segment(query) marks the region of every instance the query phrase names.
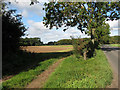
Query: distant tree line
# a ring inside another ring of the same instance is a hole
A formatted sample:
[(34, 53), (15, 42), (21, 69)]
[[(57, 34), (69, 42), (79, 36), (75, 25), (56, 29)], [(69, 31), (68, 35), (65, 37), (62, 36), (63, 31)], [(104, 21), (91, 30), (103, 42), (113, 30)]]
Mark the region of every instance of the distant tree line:
[(113, 36), (109, 38), (109, 43), (112, 44), (120, 44), (120, 36)]
[[(120, 44), (120, 36), (115, 36), (105, 37), (105, 36), (100, 39), (98, 39), (100, 42), (100, 44)], [(55, 42), (54, 40), (53, 42), (51, 41), (46, 44), (47, 45), (72, 45), (72, 39), (63, 39)], [(85, 41), (89, 41), (91, 39), (89, 38), (80, 38), (83, 39)], [(77, 39), (76, 38), (76, 40), (77, 40)]]
[[(72, 39), (64, 39), (56, 41), (51, 41), (45, 44), (44, 45), (40, 38), (36, 37), (37, 38), (20, 38), (20, 43), (19, 41), (20, 46), (35, 46), (48, 45), (72, 45), (73, 44)], [(108, 38), (102, 38), (102, 40), (100, 40), (100, 43), (103, 44), (120, 44), (120, 36), (112, 36)], [(91, 39), (89, 38), (80, 38), (85, 41), (89, 41)], [(79, 39), (74, 39), (77, 40)]]
[(21, 38), (19, 43), (21, 47), (22, 46), (38, 46), (43, 45), (43, 43), (40, 38), (36, 38), (38, 37), (34, 38)]
[[(64, 39), (60, 40), (51, 42), (53, 41), (51, 41), (46, 44), (47, 45), (72, 45), (72, 39)], [(84, 38), (84, 40), (90, 40), (90, 38)], [(77, 40), (77, 39), (76, 38), (76, 40)]]

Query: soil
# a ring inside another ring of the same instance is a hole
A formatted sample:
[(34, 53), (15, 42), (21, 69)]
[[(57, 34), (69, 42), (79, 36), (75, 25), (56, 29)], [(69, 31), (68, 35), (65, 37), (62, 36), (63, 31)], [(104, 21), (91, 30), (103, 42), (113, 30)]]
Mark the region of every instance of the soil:
[(52, 72), (54, 72), (54, 71), (59, 64), (65, 59), (63, 58), (61, 59), (52, 65), (46, 70), (42, 73), (28, 85), (26, 88), (43, 88), (43, 87), (45, 83), (48, 79)]
[(15, 75), (10, 75), (8, 76), (4, 76), (1, 80), (0, 78), (0, 82), (3, 82), (9, 79)]
[(22, 46), (21, 49), (29, 52), (40, 53), (45, 53), (54, 52), (58, 52), (64, 50), (65, 50), (73, 49), (73, 47), (62, 47), (61, 45), (61, 47), (47, 46)]

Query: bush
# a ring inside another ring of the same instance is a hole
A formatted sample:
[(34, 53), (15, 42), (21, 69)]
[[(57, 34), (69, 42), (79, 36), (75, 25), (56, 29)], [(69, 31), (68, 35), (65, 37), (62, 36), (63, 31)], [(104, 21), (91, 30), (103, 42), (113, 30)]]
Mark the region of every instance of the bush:
[(91, 40), (86, 40), (81, 38), (75, 39), (72, 37), (72, 41), (73, 47), (74, 48), (73, 52), (77, 58), (81, 58), (79, 57), (84, 56), (85, 61), (87, 57), (90, 58), (94, 56), (95, 54), (95, 48), (98, 48), (99, 43), (96, 41), (95, 41), (94, 45)]
[(73, 47), (74, 48), (73, 52), (77, 58), (79, 58), (84, 55), (84, 52), (87, 52), (88, 44), (88, 40), (82, 39), (81, 38), (75, 39), (72, 37), (72, 41)]

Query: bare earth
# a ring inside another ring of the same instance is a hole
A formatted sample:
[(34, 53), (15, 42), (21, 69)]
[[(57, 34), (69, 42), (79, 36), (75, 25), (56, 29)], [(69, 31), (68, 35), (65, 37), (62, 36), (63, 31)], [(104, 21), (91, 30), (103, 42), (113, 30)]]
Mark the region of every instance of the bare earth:
[(52, 65), (46, 70), (42, 73), (34, 80), (25, 88), (43, 88), (44, 84), (47, 80), (52, 72), (54, 72), (54, 71), (59, 64), (65, 59), (63, 58), (61, 59)]
[(73, 47), (70, 47), (68, 44), (68, 48), (67, 45), (65, 45), (66, 47), (62, 46), (64, 47), (60, 46), (61, 47), (57, 46), (59, 47), (53, 46), (21, 46), (21, 49), (24, 50), (28, 51), (29, 52), (39, 53), (43, 53), (56, 52), (65, 51), (63, 50), (68, 51), (69, 51), (73, 49)]

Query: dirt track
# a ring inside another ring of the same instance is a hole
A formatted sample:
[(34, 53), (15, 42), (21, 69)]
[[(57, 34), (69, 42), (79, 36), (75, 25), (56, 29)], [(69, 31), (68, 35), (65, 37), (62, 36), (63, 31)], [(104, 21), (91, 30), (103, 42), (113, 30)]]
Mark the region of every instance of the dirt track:
[(57, 69), (55, 68), (59, 66), (58, 65), (65, 59), (63, 58), (61, 59), (52, 65), (46, 70), (42, 73), (34, 80), (25, 88), (43, 88), (44, 85), (47, 80), (51, 74), (53, 72), (55, 71), (53, 70)]
[(69, 51), (73, 49), (73, 47), (67, 46), (69, 47), (65, 46), (67, 47), (61, 46), (60, 47), (58, 46), (59, 47), (53, 46), (25, 46), (23, 47), (22, 45), (21, 49), (24, 50), (28, 51), (29, 52), (39, 53), (43, 53), (56, 52), (65, 51)]

